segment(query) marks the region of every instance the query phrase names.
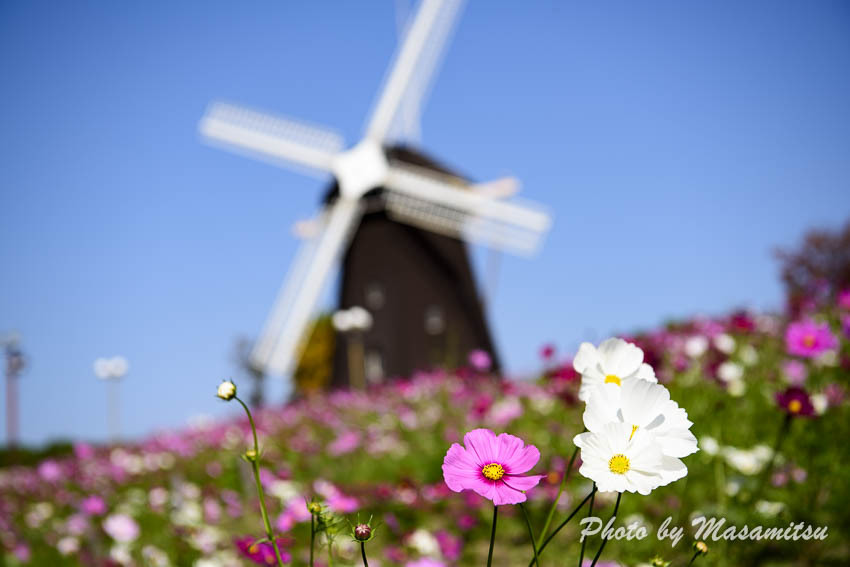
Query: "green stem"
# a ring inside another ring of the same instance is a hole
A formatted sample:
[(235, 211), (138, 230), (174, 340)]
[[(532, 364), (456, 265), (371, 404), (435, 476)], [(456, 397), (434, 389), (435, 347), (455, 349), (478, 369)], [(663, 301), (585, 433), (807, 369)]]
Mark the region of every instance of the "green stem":
[(364, 567), (368, 567), (368, 563), (365, 550), (365, 542), (360, 541), (361, 550), (361, 554), (363, 562)]
[(487, 567), (491, 567), (492, 563), (493, 554), (495, 538), (497, 522), (498, 512), (498, 507), (494, 503), (493, 511), (493, 515), (491, 533), (487, 563)]
[[(539, 555), (540, 555), (549, 543), (557, 534), (581, 509), (588, 501), (595, 492), (596, 489), (595, 484), (593, 489), (559, 526), (546, 538), (537, 550)], [(529, 567), (533, 567), (535, 563), (534, 558), (529, 562)]]
[(520, 507), (524, 515), (529, 534), (530, 537), (534, 555), (534, 560), (538, 567), (542, 566), (541, 565), (538, 555), (537, 546), (529, 515), (525, 506), (524, 503), (520, 503)]
[(552, 520), (561, 496), (565, 488), (566, 484), (574, 463), (580, 449), (576, 446), (561, 481), (557, 495), (549, 511), (541, 533), (541, 539), (546, 537), (548, 534), (548, 530)]
[(247, 405), (238, 397), (233, 398), (242, 405), (248, 417), (252, 431), (254, 447), (254, 457), (250, 459), (256, 484), (262, 517), (267, 537), (273, 547), (279, 567), (284, 567), (284, 563), (270, 523), (268, 514), (265, 503), (259, 468), (259, 448), (257, 431), (253, 417)]
[(696, 551), (689, 562), (687, 567), (689, 567), (694, 563), (696, 559), (701, 553), (698, 551)]
[(753, 505), (757, 502), (766, 486), (774, 467), (777, 455), (784, 439), (788, 432), (793, 418), (791, 414), (786, 414), (777, 434), (771, 457), (763, 472), (752, 501)]
[[(583, 562), (587, 540), (587, 537), (583, 537), (581, 544), (581, 548), (579, 561), (578, 565), (581, 567)], [(595, 498), (595, 490), (591, 497), (589, 505), (589, 509), (586, 517), (592, 517)], [(594, 482), (594, 489), (596, 486)]]
[(333, 567), (333, 555), (332, 548), (333, 542), (331, 538), (327, 538), (328, 533), (326, 532), (327, 543), (328, 547), (328, 567)]
[(310, 547), (310, 564), (309, 562), (310, 567), (314, 567), (314, 553), (315, 531), (315, 517), (311, 512), (311, 524)]
[[(608, 540), (607, 538), (603, 538), (603, 540), (592, 562), (590, 567), (595, 567), (600, 556)], [(619, 492), (611, 518), (615, 518), (619, 507), (622, 495), (622, 492)]]

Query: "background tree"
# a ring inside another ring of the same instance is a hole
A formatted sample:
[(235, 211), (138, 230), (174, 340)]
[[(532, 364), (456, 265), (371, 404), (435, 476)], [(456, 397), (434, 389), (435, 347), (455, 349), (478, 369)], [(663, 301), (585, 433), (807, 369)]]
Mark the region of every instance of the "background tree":
[(333, 366), (333, 358), (336, 338), (331, 316), (327, 314), (322, 314), (314, 322), (309, 337), (295, 370), (294, 377), (296, 392), (300, 395), (305, 395), (321, 391), (327, 388), (330, 384)]
[(795, 316), (810, 306), (806, 305), (811, 299), (822, 300), (832, 299), (839, 290), (850, 288), (850, 221), (841, 229), (833, 231), (821, 229), (812, 230), (805, 236), (802, 244), (797, 250), (778, 250), (777, 255), (781, 263), (781, 276), (786, 288), (787, 305), (791, 314)]

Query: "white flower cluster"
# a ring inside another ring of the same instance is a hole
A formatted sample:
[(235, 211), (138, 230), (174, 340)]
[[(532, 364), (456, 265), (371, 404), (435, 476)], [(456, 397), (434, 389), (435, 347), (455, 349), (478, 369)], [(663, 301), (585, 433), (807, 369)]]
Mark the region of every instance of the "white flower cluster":
[(598, 348), (589, 343), (582, 343), (573, 363), (575, 370), (582, 375), (579, 397), (586, 403), (583, 419), (587, 432), (577, 435), (573, 441), (581, 450), (581, 474), (595, 482), (600, 492), (636, 492), (646, 495), (656, 488), (687, 476), (687, 468), (680, 459), (698, 450), (696, 437), (690, 432), (692, 422), (688, 420), (687, 412), (671, 399), (668, 390), (657, 382), (653, 369), (643, 361), (643, 350), (619, 338), (610, 338), (601, 343)]

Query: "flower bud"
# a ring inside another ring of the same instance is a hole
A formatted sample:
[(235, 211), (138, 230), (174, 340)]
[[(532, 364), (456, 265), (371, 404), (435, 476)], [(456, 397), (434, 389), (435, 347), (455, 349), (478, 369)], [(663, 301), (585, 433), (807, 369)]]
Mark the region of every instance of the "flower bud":
[(258, 456), (256, 451), (253, 449), (249, 449), (243, 454), (243, 458), (248, 462), (252, 463), (256, 461)]
[(651, 561), (650, 565), (653, 567), (669, 567), (671, 564), (671, 562), (667, 561), (660, 557), (656, 556)]
[(698, 541), (693, 544), (694, 550), (700, 554), (701, 555), (707, 554), (708, 552), (708, 548), (707, 544), (703, 541)]
[(371, 538), (372, 532), (372, 528), (367, 524), (357, 524), (353, 529), (354, 539), (362, 542), (367, 541)]
[(232, 399), (236, 396), (237, 391), (236, 386), (231, 380), (227, 380), (222, 382), (219, 386), (217, 390), (217, 396), (223, 400), (228, 401)]
[(322, 510), (322, 505), (318, 502), (312, 501), (307, 504), (309, 512), (313, 515), (317, 515), (321, 514)]

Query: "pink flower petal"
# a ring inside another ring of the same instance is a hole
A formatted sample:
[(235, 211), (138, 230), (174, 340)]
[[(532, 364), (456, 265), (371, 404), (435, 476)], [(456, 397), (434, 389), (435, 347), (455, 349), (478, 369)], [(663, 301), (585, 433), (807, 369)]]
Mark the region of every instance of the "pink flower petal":
[(506, 433), (503, 433), (497, 436), (498, 450), (498, 461), (502, 464), (510, 463), (522, 450), (524, 443), (520, 438)]
[(519, 491), (526, 491), (536, 486), (545, 475), (530, 475), (528, 476), (507, 476), (503, 478), (503, 484), (506, 484), (510, 488)]
[(482, 479), (470, 484), (469, 488), (478, 494), (486, 498), (494, 501), (497, 496), (497, 486), (499, 483)]
[(540, 459), (540, 451), (533, 445), (529, 445), (522, 448), (519, 452), (512, 456), (510, 460), (505, 460), (503, 465), (508, 473), (512, 475), (519, 474), (527, 472), (537, 464)]
[(464, 435), (464, 444), (468, 450), (472, 451), (475, 458), (476, 463), (482, 466), (496, 461), (499, 453), (499, 447), (497, 439), (495, 435), (490, 429), (474, 429)]
[(527, 501), (526, 494), (522, 491), (510, 487), (503, 482), (498, 482), (495, 488), (495, 496), (492, 498), (494, 505), (516, 504)]
[(472, 488), (472, 483), (480, 480), (480, 466), (473, 460), (473, 456), (456, 442), (450, 448), (445, 457), (442, 468), (446, 484), (452, 491), (459, 492), (468, 488)]

